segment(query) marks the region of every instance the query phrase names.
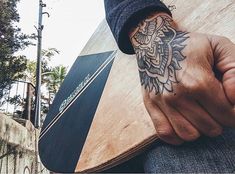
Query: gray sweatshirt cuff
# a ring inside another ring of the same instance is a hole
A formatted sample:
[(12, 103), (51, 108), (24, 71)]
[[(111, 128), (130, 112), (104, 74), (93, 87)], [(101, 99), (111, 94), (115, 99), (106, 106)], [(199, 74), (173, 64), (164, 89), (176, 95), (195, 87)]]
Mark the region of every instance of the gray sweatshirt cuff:
[[(127, 54), (134, 54), (134, 50), (130, 41), (128, 34), (131, 28), (137, 26), (140, 21), (144, 19), (151, 13), (156, 11), (169, 13), (167, 14), (172, 15), (170, 11), (163, 3), (158, 0), (125, 0), (121, 2), (116, 6), (111, 8), (110, 9), (109, 5), (105, 4), (106, 12), (106, 18), (112, 32), (121, 51)], [(111, 0), (106, 0), (109, 1)]]

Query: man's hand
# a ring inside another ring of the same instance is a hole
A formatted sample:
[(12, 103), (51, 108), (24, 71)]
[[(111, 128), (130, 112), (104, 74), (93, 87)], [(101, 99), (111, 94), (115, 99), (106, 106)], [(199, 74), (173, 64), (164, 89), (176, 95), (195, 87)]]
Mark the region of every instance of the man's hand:
[[(235, 45), (227, 39), (222, 37), (195, 33), (186, 32), (175, 24), (171, 17), (163, 13), (159, 13), (151, 16), (140, 23), (129, 35), (137, 56), (137, 62), (139, 67), (140, 79), (143, 90), (143, 96), (145, 105), (155, 125), (159, 137), (166, 142), (173, 144), (180, 144), (185, 141), (192, 141), (198, 138), (201, 134), (213, 137), (222, 134), (222, 126), (226, 126), (235, 127)], [(221, 81), (216, 78), (213, 67), (222, 75)]]

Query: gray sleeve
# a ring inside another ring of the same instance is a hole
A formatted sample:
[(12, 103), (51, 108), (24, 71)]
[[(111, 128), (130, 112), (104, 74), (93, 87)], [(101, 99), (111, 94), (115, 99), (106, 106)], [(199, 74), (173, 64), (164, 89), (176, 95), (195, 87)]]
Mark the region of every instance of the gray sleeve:
[(171, 13), (169, 9), (159, 0), (104, 0), (105, 6), (106, 15), (106, 19), (113, 34), (115, 38), (120, 50), (127, 54), (134, 54), (134, 51), (128, 36), (128, 33), (132, 27), (137, 26), (137, 24), (152, 12), (156, 11), (165, 12), (171, 15)]

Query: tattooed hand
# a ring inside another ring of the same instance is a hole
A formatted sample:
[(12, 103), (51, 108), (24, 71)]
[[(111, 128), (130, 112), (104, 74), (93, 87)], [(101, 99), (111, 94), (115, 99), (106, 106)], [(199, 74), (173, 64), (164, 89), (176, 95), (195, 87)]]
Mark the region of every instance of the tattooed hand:
[[(159, 137), (166, 142), (173, 144), (180, 144), (185, 141), (192, 141), (198, 138), (202, 134), (212, 137), (222, 134), (222, 126), (228, 126), (235, 127), (235, 46), (232, 42), (225, 38), (217, 36), (211, 36), (203, 34), (193, 33), (186, 32), (175, 24), (171, 17), (163, 13), (159, 13), (151, 16), (140, 23), (130, 34), (130, 38), (136, 53), (141, 83), (143, 90), (144, 103), (155, 125)], [(220, 72), (223, 78), (219, 80), (215, 77), (214, 68)]]

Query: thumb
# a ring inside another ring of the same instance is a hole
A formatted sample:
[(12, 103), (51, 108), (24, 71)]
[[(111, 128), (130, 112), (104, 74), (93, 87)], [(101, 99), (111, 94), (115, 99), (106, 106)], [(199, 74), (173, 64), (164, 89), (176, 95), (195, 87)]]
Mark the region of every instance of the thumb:
[(213, 51), (214, 57), (215, 67), (222, 75), (222, 82), (221, 82), (225, 91), (227, 97), (230, 102), (234, 105), (235, 105), (235, 44), (228, 39), (229, 38), (218, 36), (208, 36), (209, 40), (210, 40)]

